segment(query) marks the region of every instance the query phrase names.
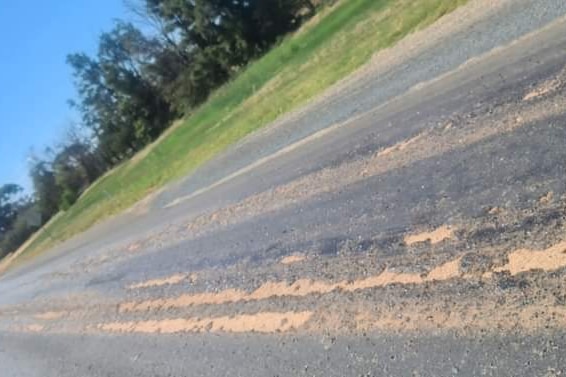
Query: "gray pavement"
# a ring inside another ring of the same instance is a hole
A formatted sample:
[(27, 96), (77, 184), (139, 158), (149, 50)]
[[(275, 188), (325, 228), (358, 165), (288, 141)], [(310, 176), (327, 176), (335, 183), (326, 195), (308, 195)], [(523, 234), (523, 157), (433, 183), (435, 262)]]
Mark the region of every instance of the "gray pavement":
[[(566, 13), (566, 6), (560, 1), (516, 1), (487, 14), (470, 28), (442, 38), (431, 48), (379, 75), (370, 70), (315, 103), (241, 143), (157, 197), (147, 214), (119, 217), (61, 246), (36, 262), (8, 274), (0, 280), (0, 363), (7, 376), (476, 376), (558, 376), (566, 373), (565, 346), (566, 306), (564, 247), (566, 173), (566, 93), (566, 22), (560, 20), (520, 41), (505, 45), (544, 26)], [(204, 191), (209, 185), (310, 135), (310, 140)], [(504, 47), (460, 67), (463, 62), (499, 46)], [(293, 263), (283, 263), (289, 254), (299, 258)], [(317, 132), (328, 127), (332, 130), (316, 137)], [(410, 236), (425, 237), (413, 243)], [(539, 255), (525, 258), (525, 251)], [(201, 195), (187, 197), (197, 189)]]

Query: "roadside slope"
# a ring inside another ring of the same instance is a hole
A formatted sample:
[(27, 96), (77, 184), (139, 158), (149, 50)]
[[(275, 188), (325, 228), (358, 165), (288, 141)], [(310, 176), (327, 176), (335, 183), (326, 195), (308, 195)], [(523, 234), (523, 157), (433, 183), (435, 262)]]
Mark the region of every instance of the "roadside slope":
[(29, 248), (30, 252), (46, 248), (80, 233), (108, 216), (119, 213), (166, 184), (187, 174), (251, 132), (268, 124), (283, 114), (303, 104), (328, 87), (369, 60), (374, 52), (394, 44), (412, 32), (428, 25), (465, 2), (465, 0), (422, 0), (418, 2), (406, 0), (348, 0), (339, 2), (333, 7), (323, 11), (321, 15), (245, 70), (233, 81), (220, 90), (205, 104), (169, 135), (153, 146), (147, 154), (122, 165), (101, 179), (68, 211), (49, 226), (49, 231), (40, 236)]
[[(107, 247), (113, 244), (130, 242), (136, 235), (141, 236), (204, 210), (210, 209), (264, 189), (269, 186), (249, 187), (238, 198), (216, 197), (214, 201), (203, 201), (197, 205), (179, 205), (166, 211), (161, 210), (162, 207), (208, 186), (283, 147), (312, 133), (379, 105), (417, 84), (427, 81), (464, 63), (473, 57), (491, 50), (545, 25), (564, 14), (566, 6), (562, 1), (550, 0), (535, 4), (527, 0), (493, 2), (482, 0), (475, 0), (451, 14), (443, 17), (441, 21), (426, 29), (414, 34), (394, 48), (376, 55), (371, 64), (363, 68), (354, 76), (345, 80), (314, 103), (293, 113), (262, 131), (247, 138), (205, 165), (186, 179), (182, 180), (147, 200), (135, 211), (124, 214), (94, 227), (87, 232), (57, 247), (49, 258), (71, 250), (79, 251), (89, 244)], [(53, 241), (43, 237), (31, 249), (39, 250), (38, 246)]]

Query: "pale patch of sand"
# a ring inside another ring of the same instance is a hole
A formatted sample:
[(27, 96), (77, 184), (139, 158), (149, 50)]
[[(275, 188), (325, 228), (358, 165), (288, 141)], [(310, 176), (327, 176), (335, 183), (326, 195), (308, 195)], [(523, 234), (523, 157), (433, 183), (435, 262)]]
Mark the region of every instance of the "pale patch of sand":
[(443, 281), (453, 279), (461, 276), (460, 269), (460, 258), (447, 262), (437, 267), (428, 273), (423, 281)]
[(173, 285), (178, 284), (188, 279), (191, 276), (184, 274), (176, 274), (169, 277), (162, 278), (158, 279), (154, 279), (134, 284), (129, 285), (126, 289), (141, 289), (145, 288), (158, 287), (168, 285)]
[(539, 198), (539, 203), (544, 205), (549, 204), (551, 203), (554, 197), (554, 193), (551, 191)]
[(28, 332), (38, 333), (44, 330), (44, 326), (37, 324), (32, 324), (25, 326), (24, 330)]
[(521, 249), (511, 252), (508, 256), (509, 262), (505, 265), (497, 268), (493, 271), (500, 272), (509, 271), (512, 275), (533, 270), (538, 270), (551, 271), (566, 267), (566, 241), (560, 243), (543, 250), (537, 251), (525, 249)]
[(377, 153), (377, 157), (382, 157), (390, 154), (394, 152), (397, 152), (405, 150), (406, 148), (420, 140), (423, 136), (424, 135), (420, 134), (408, 139), (400, 142), (392, 146), (383, 149)]
[(66, 312), (56, 311), (48, 311), (50, 312), (41, 313), (34, 316), (35, 319), (44, 320), (57, 320), (62, 318), (67, 314)]
[(296, 254), (292, 255), (290, 255), (282, 258), (280, 261), (281, 264), (288, 265), (298, 263), (303, 261), (307, 258), (304, 255)]
[(284, 282), (266, 282), (254, 291), (250, 293), (236, 289), (229, 289), (214, 293), (185, 294), (174, 298), (167, 298), (136, 302), (127, 302), (119, 305), (119, 312), (123, 312), (158, 310), (187, 307), (195, 305), (217, 305), (241, 301), (258, 301), (278, 297), (302, 297), (312, 294), (327, 294), (338, 289), (351, 292), (366, 289), (382, 287), (392, 284), (421, 284), (428, 282), (446, 280), (460, 276), (459, 269), (459, 259), (438, 266), (425, 275), (413, 273), (400, 273), (387, 270), (376, 276), (353, 281), (343, 281), (335, 283), (305, 279), (300, 279), (291, 284)]
[(524, 95), (523, 99), (524, 101), (528, 101), (554, 92), (558, 90), (562, 84), (561, 79), (553, 79), (546, 81), (541, 84)]
[(455, 302), (447, 310), (446, 303), (436, 303), (412, 301), (407, 307), (381, 308), (376, 311), (362, 308), (355, 310), (347, 318), (338, 313), (321, 314), (321, 318), (313, 317), (307, 330), (315, 332), (323, 331), (327, 328), (339, 329), (346, 328), (354, 328), (360, 331), (405, 332), (426, 331), (467, 331), (480, 329), (484, 330), (501, 331), (521, 330), (527, 333), (541, 329), (556, 328), (564, 328), (566, 324), (566, 308), (553, 305), (552, 303), (540, 303), (536, 305), (519, 306), (499, 306), (493, 302), (481, 302), (474, 305), (462, 304)]
[(454, 235), (454, 231), (450, 226), (444, 225), (432, 231), (419, 233), (405, 236), (404, 240), (406, 244), (410, 246), (419, 243), (428, 241), (432, 244), (436, 244), (441, 242), (447, 239), (451, 239)]
[(499, 207), (492, 207), (486, 212), (491, 215), (496, 215), (501, 213), (502, 211), (503, 210)]
[(309, 311), (301, 312), (288, 312), (284, 313), (264, 312), (253, 314), (239, 315), (231, 317), (226, 316), (222, 317), (208, 318), (185, 318), (131, 322), (121, 322), (107, 323), (98, 325), (98, 329), (103, 331), (123, 333), (135, 332), (136, 333), (160, 333), (164, 334), (186, 332), (228, 332), (232, 333), (255, 332), (266, 333), (285, 332), (299, 328), (303, 325), (311, 318), (313, 313)]
[(141, 249), (141, 244), (139, 243), (132, 243), (127, 247), (127, 251), (130, 252), (135, 252)]

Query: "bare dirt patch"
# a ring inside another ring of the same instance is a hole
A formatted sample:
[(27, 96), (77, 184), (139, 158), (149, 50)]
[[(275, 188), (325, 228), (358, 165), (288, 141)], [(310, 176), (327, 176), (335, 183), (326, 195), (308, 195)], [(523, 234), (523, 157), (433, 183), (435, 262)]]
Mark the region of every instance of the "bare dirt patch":
[[(462, 257), (457, 257), (430, 269), (427, 273), (416, 273), (400, 272), (390, 269), (386, 269), (377, 275), (355, 280), (347, 280), (335, 282), (309, 279), (299, 279), (290, 284), (285, 281), (269, 281), (264, 283), (252, 292), (231, 288), (215, 292), (207, 292), (192, 294), (185, 294), (171, 298), (161, 298), (152, 300), (127, 302), (120, 304), (119, 309), (121, 313), (144, 311), (164, 310), (201, 305), (220, 305), (229, 303), (259, 301), (285, 297), (304, 297), (314, 294), (324, 295), (336, 291), (353, 292), (392, 285), (422, 285), (428, 283), (447, 281), (452, 279), (465, 280), (475, 279), (478, 275), (471, 269), (462, 269)], [(552, 271), (566, 267), (566, 240), (541, 251), (536, 251), (521, 249), (508, 253), (507, 262), (496, 266), (488, 263), (479, 275), (485, 279), (493, 278), (493, 273), (509, 272), (512, 276), (522, 272), (537, 270)]]
[(171, 276), (167, 277), (149, 280), (142, 282), (129, 285), (126, 289), (140, 289), (147, 288), (164, 286), (169, 285), (175, 285), (187, 280), (190, 276), (186, 274), (176, 274)]
[(193, 294), (186, 294), (172, 298), (166, 298), (137, 302), (133, 301), (124, 303), (119, 306), (119, 311), (123, 313), (137, 311), (164, 310), (175, 308), (181, 308), (196, 305), (218, 305), (237, 302), (258, 301), (281, 297), (303, 297), (313, 294), (327, 294), (336, 290), (351, 292), (372, 288), (381, 287), (393, 284), (421, 284), (429, 282), (452, 279), (460, 276), (459, 259), (443, 264), (431, 270), (428, 274), (406, 273), (386, 270), (376, 276), (350, 281), (341, 281), (336, 283), (306, 279), (299, 279), (291, 284), (284, 282), (266, 282), (250, 293), (237, 289), (229, 289), (218, 292)]
[(306, 256), (298, 254), (293, 254), (295, 255), (290, 255), (282, 258), (280, 261), (280, 263), (284, 265), (288, 265), (298, 263), (304, 261), (306, 258)]
[(392, 146), (383, 149), (377, 153), (377, 157), (382, 157), (390, 154), (396, 152), (402, 151), (409, 147), (411, 145), (415, 143), (423, 137), (423, 136), (424, 135), (420, 134), (414, 137), (400, 142)]
[(29, 332), (36, 333), (41, 332), (44, 330), (44, 326), (36, 324), (31, 324), (24, 327), (24, 331)]
[(410, 246), (419, 243), (428, 241), (432, 244), (436, 244), (441, 242), (447, 239), (451, 239), (454, 235), (454, 231), (451, 227), (444, 225), (434, 230), (429, 232), (425, 232), (409, 235), (404, 238), (405, 243)]
[(523, 100), (526, 101), (532, 100), (552, 93), (558, 90), (562, 85), (562, 81), (558, 79), (554, 79), (546, 81), (530, 91), (523, 96)]
[(66, 312), (58, 311), (57, 312), (53, 311), (48, 311), (50, 312), (41, 313), (34, 316), (35, 319), (51, 321), (52, 320), (57, 320), (62, 318), (66, 316), (67, 314)]
[(521, 249), (511, 252), (508, 256), (509, 262), (505, 265), (496, 269), (495, 272), (509, 271), (513, 275), (532, 270), (538, 270), (551, 271), (566, 267), (566, 242), (562, 242), (543, 250), (537, 251), (535, 250)]
[(554, 193), (551, 191), (550, 191), (539, 199), (539, 203), (543, 205), (546, 205), (551, 203), (554, 197)]
[(358, 333), (372, 331), (402, 333), (452, 331), (463, 333), (481, 331), (495, 331), (500, 332), (520, 331), (524, 333), (531, 333), (537, 331), (566, 327), (566, 308), (556, 305), (552, 302), (539, 303), (525, 306), (503, 305), (488, 301), (479, 302), (457, 301), (448, 301), (425, 302), (412, 300), (386, 307), (381, 306), (377, 309), (371, 309), (367, 306), (348, 310), (347, 314), (337, 307), (334, 312), (321, 312), (315, 315), (307, 325), (306, 330), (313, 332), (324, 332), (332, 329), (337, 332), (345, 331)]
[(275, 333), (285, 332), (300, 328), (311, 318), (312, 312), (304, 311), (306, 312), (291, 312), (281, 313), (265, 312), (247, 315), (237, 315), (232, 317), (200, 318), (184, 318), (160, 320), (132, 322), (118, 322), (101, 324), (96, 327), (102, 331), (122, 333), (158, 333), (165, 334), (187, 332), (199, 333), (202, 332), (217, 332), (240, 333), (246, 332)]

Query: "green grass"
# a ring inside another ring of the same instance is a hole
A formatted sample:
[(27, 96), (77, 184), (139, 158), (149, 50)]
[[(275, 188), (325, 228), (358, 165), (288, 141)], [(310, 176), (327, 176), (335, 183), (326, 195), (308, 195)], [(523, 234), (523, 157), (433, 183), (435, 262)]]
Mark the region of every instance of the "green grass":
[(280, 115), (301, 105), (368, 61), (376, 51), (391, 46), (408, 34), (433, 22), (440, 17), (456, 8), (468, 0), (342, 0), (333, 7), (325, 10), (296, 33), (286, 39), (262, 58), (250, 65), (235, 79), (216, 92), (212, 98), (167, 135), (131, 161), (123, 164), (101, 179), (71, 208), (50, 225), (28, 248), (24, 254), (32, 255), (89, 228), (98, 221), (124, 210), (162, 186), (189, 173), (236, 141), (274, 120)]

